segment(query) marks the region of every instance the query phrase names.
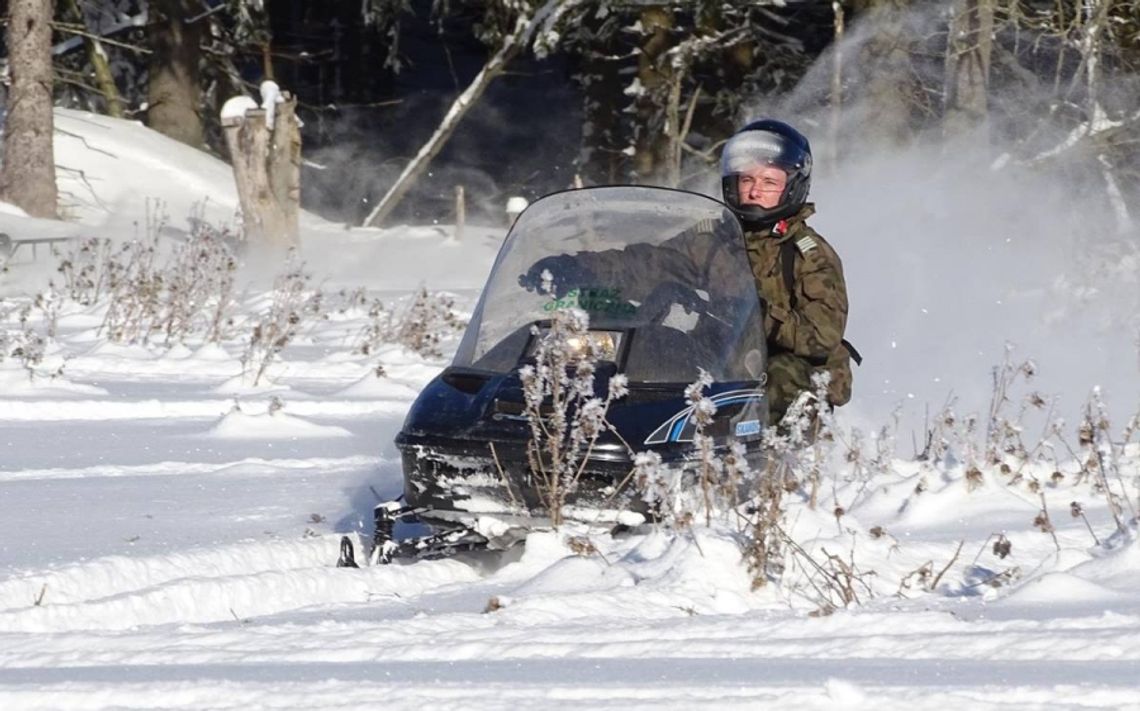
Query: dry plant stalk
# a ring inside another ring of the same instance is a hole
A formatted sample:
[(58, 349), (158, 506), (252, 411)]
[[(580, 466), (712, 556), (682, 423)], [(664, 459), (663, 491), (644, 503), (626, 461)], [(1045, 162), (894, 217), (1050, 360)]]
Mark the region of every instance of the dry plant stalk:
[[(1013, 348), (1012, 344), (1007, 343), (1002, 364), (994, 368), (992, 375), (992, 389), (985, 441), (985, 460), (987, 464), (996, 465), (1001, 463), (1002, 454), (1011, 454), (1024, 458), (1027, 451), (1021, 439), (1021, 428), (1016, 424), (1024, 412), (1024, 403), (1022, 413), (1012, 420), (1005, 415), (1005, 408), (1011, 401), (1009, 396), (1010, 390), (1019, 378), (1028, 381), (1034, 377), (1037, 369), (1035, 363), (1027, 359), (1018, 364), (1012, 360)], [(1026, 402), (1044, 404), (1044, 400), (1039, 397)]]
[(58, 273), (62, 275), (63, 283), (59, 296), (86, 307), (107, 304), (100, 330), (111, 341), (125, 343), (149, 343), (152, 337), (160, 335), (167, 347), (194, 338), (217, 343), (228, 337), (235, 307), (234, 284), (238, 263), (232, 247), (233, 237), (225, 230), (216, 230), (201, 220), (192, 220), (193, 228), (188, 238), (174, 246), (162, 260), (159, 239), (166, 222), (163, 213), (149, 207), (145, 235), (116, 247), (108, 240), (91, 239), (81, 242), (73, 251), (59, 255)]
[(321, 295), (319, 291), (311, 291), (308, 286), (309, 276), (303, 269), (303, 264), (296, 261), (295, 253), (291, 253), (286, 268), (274, 281), (271, 304), (253, 326), (246, 349), (241, 358), (244, 376), (253, 375), (252, 385), (257, 387), (270, 365), (296, 336), (305, 314), (320, 313)]
[(861, 604), (861, 594), (869, 597), (873, 595), (873, 591), (867, 579), (876, 575), (875, 571), (860, 570), (854, 561), (854, 541), (847, 559), (831, 553), (821, 546), (820, 551), (824, 557), (822, 561), (818, 560), (793, 539), (781, 527), (778, 531), (787, 547), (789, 565), (800, 569), (804, 574), (807, 587), (812, 591), (808, 597), (818, 608), (811, 616), (821, 616), (830, 614), (836, 609), (848, 607), (853, 604)]
[[(1127, 529), (1126, 523), (1123, 519), (1126, 506), (1133, 522), (1140, 520), (1136, 505), (1128, 494), (1128, 490), (1119, 467), (1119, 460), (1121, 453), (1112, 441), (1110, 433), (1111, 428), (1106, 407), (1098, 388), (1094, 388), (1086, 405), (1085, 416), (1081, 426), (1083, 443), (1090, 452), (1096, 463), (1095, 474), (1112, 512), (1118, 532), (1124, 533)], [(1125, 442), (1129, 438), (1136, 427), (1132, 418), (1125, 430)], [(1119, 493), (1113, 491), (1109, 479), (1110, 474), (1119, 486)]]
[(1039, 494), (1041, 503), (1041, 509), (1033, 521), (1034, 526), (1043, 532), (1050, 534), (1058, 552), (1062, 549), (1056, 535), (1055, 528), (1049, 514), (1044, 493)]
[[(624, 375), (616, 374), (610, 378), (605, 397), (595, 394), (596, 365), (607, 356), (600, 345), (589, 336), (589, 317), (580, 308), (554, 311), (548, 330), (539, 336), (534, 356), (536, 362), (520, 370), (525, 402), (525, 412), (531, 435), (527, 443), (527, 461), (536, 481), (539, 497), (555, 529), (563, 523), (565, 506), (569, 496), (575, 492), (588, 464), (593, 449), (603, 431), (612, 429), (606, 419), (610, 405), (627, 393), (628, 382)], [(544, 286), (549, 294), (554, 290), (548, 280)]]
[(368, 312), (369, 322), (358, 337), (355, 350), (364, 355), (371, 355), (381, 344), (396, 343), (402, 345), (424, 357), (438, 358), (443, 356), (442, 345), (445, 340), (461, 333), (467, 324), (454, 308), (454, 299), (445, 294), (429, 292), (420, 288), (410, 305), (401, 312), (387, 307), (378, 299), (371, 301)]
[(745, 550), (745, 557), (752, 580), (752, 588), (757, 589), (780, 576), (785, 568), (783, 553), (786, 536), (783, 531), (784, 517), (783, 498), (786, 492), (784, 468), (788, 465), (773, 456), (768, 458), (765, 470), (757, 480), (756, 509), (750, 526), (748, 544)]
[[(54, 378), (61, 375), (66, 364), (66, 359), (53, 370), (44, 368), (44, 361), (55, 332), (55, 321), (58, 317), (58, 302), (50, 305), (41, 302), (42, 295), (31, 302), (25, 303), (17, 309), (0, 309), (0, 364), (9, 358), (19, 362), (31, 382), (40, 377)], [(15, 310), (17, 329), (11, 330), (4, 324), (10, 320)], [(34, 318), (34, 312), (38, 309), (43, 312), (41, 318)]]
[(704, 395), (703, 391), (712, 383), (712, 376), (701, 368), (697, 380), (685, 389), (685, 401), (690, 407), (695, 428), (693, 443), (697, 458), (697, 473), (705, 514), (705, 525), (710, 527), (713, 510), (713, 490), (717, 486), (723, 467), (723, 462), (716, 456), (714, 439), (705, 433), (718, 409), (712, 400)]
[(908, 597), (905, 593), (911, 589), (916, 583), (924, 590), (928, 591), (930, 587), (929, 582), (933, 576), (933, 561), (927, 561), (916, 569), (908, 573), (900, 579), (900, 583), (895, 596), (903, 598)]
[[(754, 475), (747, 458), (747, 448), (737, 440), (728, 440), (726, 451), (719, 453), (715, 440), (707, 432), (717, 411), (716, 403), (704, 392), (712, 383), (712, 377), (701, 368), (697, 380), (685, 387), (685, 396), (694, 428), (692, 457), (683, 465), (670, 468), (662, 465), (660, 456), (654, 452), (642, 452), (635, 455), (635, 465), (631, 474), (643, 500), (649, 505), (655, 519), (680, 530), (690, 527), (699, 510), (704, 511), (705, 526), (711, 526), (713, 515), (722, 514), (726, 517), (740, 506), (742, 493), (748, 494), (747, 490)], [(690, 495), (688, 489), (694, 486), (699, 491), (699, 503)]]
[(1096, 546), (1100, 546), (1101, 542), (1097, 536), (1088, 519), (1081, 504), (1077, 501), (1072, 501), (1070, 504), (1070, 513), (1073, 518), (1081, 518), (1093, 539)]
[(957, 548), (950, 560), (942, 570), (934, 577), (929, 586), (928, 591), (932, 592), (937, 588), (938, 584), (944, 575), (953, 565), (957, 561), (966, 540), (961, 540)]

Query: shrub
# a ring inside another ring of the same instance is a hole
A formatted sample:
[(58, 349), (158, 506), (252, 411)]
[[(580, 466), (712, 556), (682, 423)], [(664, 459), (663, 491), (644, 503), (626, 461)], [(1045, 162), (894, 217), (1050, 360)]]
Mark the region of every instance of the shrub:
[(303, 269), (303, 264), (298, 261), (295, 253), (291, 253), (286, 269), (275, 278), (270, 305), (254, 323), (241, 360), (244, 377), (248, 380), (252, 374), (252, 385), (257, 386), (271, 364), (298, 333), (304, 315), (321, 313), (321, 292), (312, 290), (307, 286), (311, 278)]
[(603, 397), (595, 395), (595, 375), (598, 362), (604, 355), (598, 344), (587, 336), (589, 317), (580, 308), (554, 311), (548, 330), (538, 339), (534, 364), (521, 369), (526, 415), (531, 435), (527, 445), (527, 459), (537, 485), (540, 498), (555, 528), (562, 524), (567, 497), (575, 491), (588, 463), (588, 459), (600, 435), (611, 426), (605, 420), (610, 405), (627, 393), (627, 381), (624, 375), (616, 374), (610, 378), (607, 394)]
[(448, 339), (461, 333), (467, 324), (454, 308), (454, 300), (446, 294), (429, 292), (422, 287), (416, 294), (410, 305), (402, 311), (388, 308), (378, 299), (373, 300), (368, 311), (369, 323), (357, 339), (356, 351), (369, 356), (382, 344), (397, 343), (425, 357), (436, 358), (442, 357), (442, 344)]

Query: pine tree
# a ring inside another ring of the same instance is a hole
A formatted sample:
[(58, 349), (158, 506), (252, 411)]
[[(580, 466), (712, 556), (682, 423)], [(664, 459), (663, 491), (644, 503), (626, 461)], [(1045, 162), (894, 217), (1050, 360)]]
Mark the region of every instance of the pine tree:
[(203, 147), (204, 134), (200, 103), (202, 91), (200, 67), (204, 22), (191, 20), (201, 12), (201, 5), (191, 0), (151, 0), (153, 21), (150, 31), (152, 55), (149, 71), (147, 124), (152, 128), (179, 141), (195, 147)]

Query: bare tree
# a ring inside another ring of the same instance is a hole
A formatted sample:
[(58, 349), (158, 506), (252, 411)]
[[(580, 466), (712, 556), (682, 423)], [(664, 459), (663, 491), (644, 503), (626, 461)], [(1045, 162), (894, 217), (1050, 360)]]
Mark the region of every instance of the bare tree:
[(984, 125), (987, 117), (989, 73), (993, 46), (994, 18), (994, 0), (958, 0), (952, 7), (952, 15), (949, 26), (949, 38), (947, 43), (944, 116), (944, 132), (948, 135), (974, 130)]
[(4, 130), (4, 152), (3, 171), (0, 177), (0, 192), (6, 200), (22, 208), (30, 215), (41, 217), (55, 217), (57, 213), (57, 197), (53, 145), (53, 117), (51, 43), (51, 23), (54, 7), (52, 0), (11, 0), (7, 37), (9, 61), (10, 86)]
[[(1103, 194), (1121, 235), (1136, 233), (1132, 206), (1140, 182), (1135, 148), (1136, 136), (1140, 134), (1140, 111), (1137, 107), (1136, 69), (1140, 63), (1140, 34), (1140, 2), (1123, 0), (1090, 0), (1077, 4), (1061, 4), (1010, 18), (1037, 38), (1060, 41), (1061, 53), (1054, 61), (1053, 86), (1037, 134), (1052, 129), (1057, 137), (1044, 144), (1026, 139), (1023, 144), (1030, 149), (1025, 161), (1032, 165), (1066, 158), (1069, 165), (1080, 163), (1080, 154), (1091, 159), (1091, 171), (1102, 179)], [(1016, 68), (1031, 77), (1037, 54), (1026, 52), (1027, 56)], [(1009, 65), (1022, 58), (999, 55)], [(1080, 62), (1061, 61), (1076, 56)]]
[[(1094, 134), (1109, 121), (1103, 103), (1105, 35), (1108, 34), (1114, 0), (1087, 0), (1082, 6), (1084, 26), (1079, 44), (1086, 76), (1087, 108), (1089, 119), (1089, 135)], [(1106, 151), (1098, 150), (1097, 160), (1101, 166), (1107, 196), (1116, 220), (1118, 232), (1122, 234), (1130, 232), (1133, 226), (1132, 216), (1111, 158)]]
[[(634, 149), (635, 174), (640, 183), (656, 180), (668, 162), (669, 151), (668, 138), (658, 120), (663, 118), (661, 106), (676, 108), (679, 103), (680, 81), (675, 81), (676, 67), (665, 57), (675, 42), (671, 36), (675, 22), (671, 9), (663, 4), (646, 6), (640, 13), (639, 24), (642, 33), (638, 56), (637, 83), (633, 105), (638, 117), (638, 127)], [(675, 101), (670, 95), (674, 85), (678, 89)]]
[(865, 114), (862, 121), (870, 133), (881, 139), (894, 143), (905, 144), (914, 137), (913, 115), (916, 95), (920, 93), (915, 84), (912, 60), (912, 47), (914, 40), (906, 21), (910, 0), (859, 0), (854, 4), (864, 20), (872, 29), (868, 40), (861, 45), (856, 56), (850, 57), (851, 71), (863, 86)]
[(199, 65), (204, 24), (194, 18), (202, 13), (202, 5), (192, 0), (154, 0), (151, 6), (157, 16), (150, 30), (152, 41), (152, 55), (149, 71), (147, 124), (152, 128), (174, 139), (195, 147), (201, 147), (204, 141), (203, 124), (200, 112), (201, 83)]

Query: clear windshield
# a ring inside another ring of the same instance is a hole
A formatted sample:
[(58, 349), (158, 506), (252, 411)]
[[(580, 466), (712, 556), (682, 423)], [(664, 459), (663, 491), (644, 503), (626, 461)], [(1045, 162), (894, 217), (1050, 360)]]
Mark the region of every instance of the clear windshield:
[[(455, 359), (455, 365), (505, 373), (518, 365), (531, 338), (531, 325), (548, 320), (558, 309), (581, 308), (589, 314), (591, 328), (622, 333), (619, 365), (633, 382), (689, 382), (702, 367), (719, 381), (755, 380), (763, 370), (763, 330), (759, 303), (739, 223), (723, 204), (698, 194), (652, 187), (620, 186), (567, 191), (542, 198), (524, 210), (508, 234)], [(556, 296), (541, 293), (541, 272), (548, 272), (555, 282)]]

